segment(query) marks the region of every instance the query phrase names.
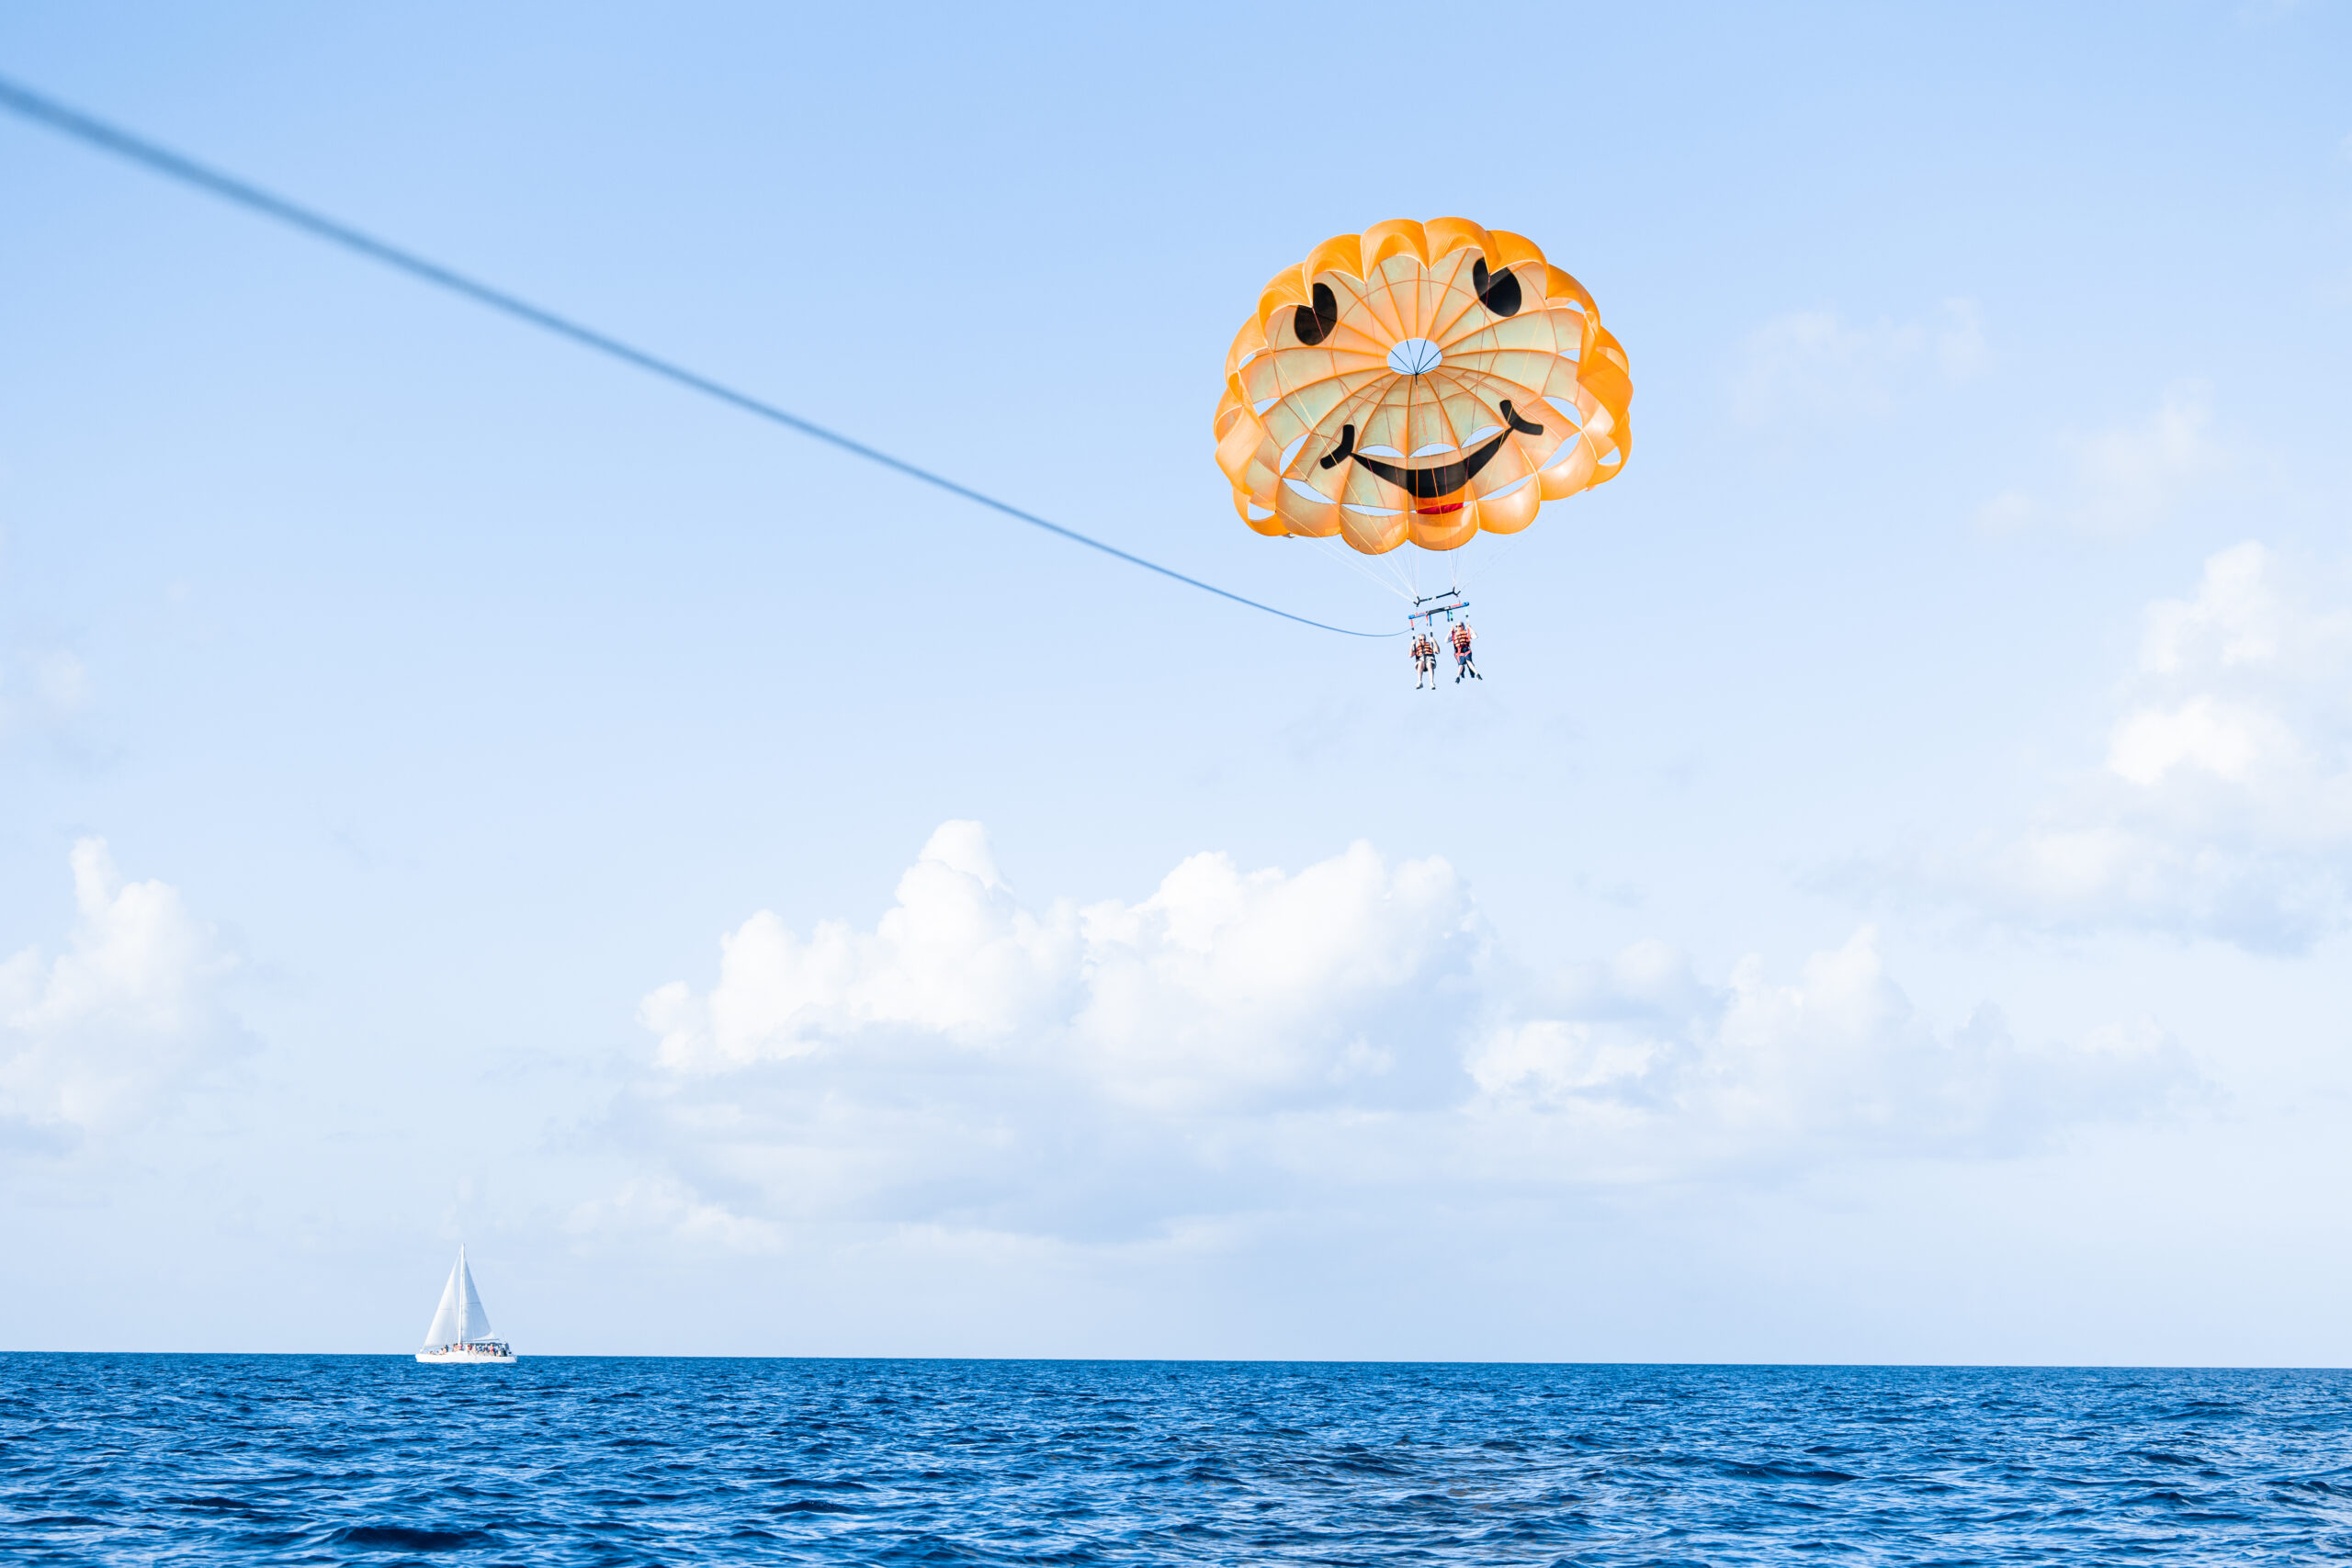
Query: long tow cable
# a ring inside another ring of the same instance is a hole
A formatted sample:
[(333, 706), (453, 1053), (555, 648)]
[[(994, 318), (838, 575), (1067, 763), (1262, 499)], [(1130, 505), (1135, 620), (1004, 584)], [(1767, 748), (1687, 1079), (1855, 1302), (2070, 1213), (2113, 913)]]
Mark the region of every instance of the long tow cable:
[(1313, 628), (1351, 637), (1377, 638), (1404, 635), (1397, 632), (1365, 632), (1329, 625), (1230, 592), (1056, 523), (824, 426), (382, 240), (0, 77), (0, 107), (87, 144), (633, 367), (1074, 543), (1238, 604)]

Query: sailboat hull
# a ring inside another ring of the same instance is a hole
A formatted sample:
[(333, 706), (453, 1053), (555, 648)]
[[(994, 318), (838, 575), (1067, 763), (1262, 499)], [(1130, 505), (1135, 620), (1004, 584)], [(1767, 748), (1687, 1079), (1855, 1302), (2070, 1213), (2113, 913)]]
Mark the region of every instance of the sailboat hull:
[(513, 1365), (518, 1359), (510, 1351), (502, 1353), (478, 1348), (452, 1348), (417, 1352), (415, 1358), (418, 1362), (428, 1364), (486, 1364)]

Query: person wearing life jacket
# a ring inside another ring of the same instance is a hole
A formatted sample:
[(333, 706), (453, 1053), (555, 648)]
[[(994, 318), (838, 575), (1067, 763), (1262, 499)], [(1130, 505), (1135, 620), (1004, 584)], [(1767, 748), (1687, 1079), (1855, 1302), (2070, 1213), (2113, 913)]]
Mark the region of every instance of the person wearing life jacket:
[(1465, 676), (1484, 680), (1473, 664), (1472, 644), (1476, 635), (1466, 621), (1454, 626), (1451, 637), (1452, 645), (1457, 662), (1456, 684)]
[(1427, 631), (1416, 633), (1411, 650), (1417, 671), (1416, 689), (1427, 688), (1433, 691), (1435, 683), (1434, 674), (1437, 653), (1434, 643)]

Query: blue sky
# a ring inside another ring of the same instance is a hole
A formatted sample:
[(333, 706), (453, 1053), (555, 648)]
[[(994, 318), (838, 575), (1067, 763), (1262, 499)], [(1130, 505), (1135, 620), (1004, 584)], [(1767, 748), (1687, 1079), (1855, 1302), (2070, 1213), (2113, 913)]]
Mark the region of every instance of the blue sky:
[(1530, 235), (1588, 286), (1633, 360), (1634, 457), (1623, 480), (1560, 503), (1476, 582), (1484, 688), (1416, 694), (1401, 647), (1308, 632), (1132, 570), (639, 376), (13, 120), (0, 133), (0, 1240), (57, 1283), (0, 1304), (0, 1343), (24, 1348), (401, 1349), (421, 1328), (461, 1238), (495, 1317), (526, 1351), (2343, 1363), (2352, 873), (2352, 575), (2343, 367), (2352, 349), (2352, 26), (2335, 6), (1546, 10), (801, 15), (773, 8), (16, 7), (0, 17), (0, 72), (1008, 500), (1241, 592), (1340, 624), (1385, 628), (1396, 604), (1309, 547), (1238, 526), (1208, 435), (1225, 346), (1267, 276), (1331, 233), (1453, 212)]

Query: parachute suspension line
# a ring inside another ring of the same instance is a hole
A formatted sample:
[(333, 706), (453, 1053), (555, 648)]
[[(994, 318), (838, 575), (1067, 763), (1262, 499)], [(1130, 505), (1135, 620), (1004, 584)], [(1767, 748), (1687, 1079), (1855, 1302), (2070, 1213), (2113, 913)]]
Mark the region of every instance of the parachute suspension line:
[(1316, 629), (1358, 637), (1385, 639), (1403, 633), (1359, 631), (1329, 625), (1245, 597), (1050, 521), (909, 461), (887, 453), (462, 274), (102, 121), (0, 77), (0, 108), (190, 186), (680, 386), (1088, 548), (1230, 602)]
[(1532, 532), (1532, 528), (1523, 528), (1506, 536), (1487, 550), (1483, 558), (1474, 563), (1473, 570), (1465, 576), (1457, 576), (1457, 587), (1465, 592), (1506, 555), (1516, 548), (1520, 541)]
[[(1403, 564), (1389, 564), (1389, 571), (1408, 595), (1416, 592), (1417, 571), (1412, 563), (1408, 561)], [(1401, 552), (1389, 552), (1392, 557)]]
[(1306, 538), (1327, 558), (1348, 565), (1382, 590), (1408, 598), (1413, 597), (1409, 591), (1364, 565), (1355, 551), (1345, 547), (1328, 547), (1329, 540), (1312, 536), (1286, 536)]

